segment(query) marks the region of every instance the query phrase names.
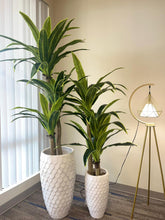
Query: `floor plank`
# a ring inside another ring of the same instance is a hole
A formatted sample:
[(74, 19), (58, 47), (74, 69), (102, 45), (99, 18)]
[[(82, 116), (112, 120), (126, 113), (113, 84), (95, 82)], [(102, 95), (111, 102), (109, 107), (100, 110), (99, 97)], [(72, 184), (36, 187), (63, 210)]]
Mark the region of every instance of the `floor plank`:
[[(43, 199), (41, 189), (40, 189), (34, 193), (23, 201), (6, 212), (0, 216), (0, 220), (49, 220), (51, 219), (46, 210)], [(104, 216), (101, 220), (129, 220), (131, 215), (132, 208), (134, 196), (131, 189), (131, 191), (123, 191), (115, 185), (116, 186), (110, 186), (109, 198), (108, 203), (107, 209)], [(138, 195), (135, 207), (134, 216), (134, 220), (165, 220), (165, 200), (158, 198), (151, 198), (149, 207), (147, 204), (147, 200), (146, 196), (142, 195)], [(88, 209), (85, 203), (84, 188), (84, 179), (81, 177), (76, 180), (73, 200), (70, 212), (68, 216), (63, 219), (66, 220), (90, 220), (94, 219), (89, 215)]]

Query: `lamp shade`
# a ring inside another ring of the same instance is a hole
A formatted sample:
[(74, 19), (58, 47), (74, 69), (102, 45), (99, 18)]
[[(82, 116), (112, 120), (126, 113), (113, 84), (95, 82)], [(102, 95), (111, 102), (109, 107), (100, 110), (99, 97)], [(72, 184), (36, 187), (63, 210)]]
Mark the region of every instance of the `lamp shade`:
[(150, 90), (147, 98), (146, 101), (146, 102), (142, 110), (141, 112), (140, 110), (140, 116), (143, 117), (153, 117), (151, 118), (159, 117), (159, 116), (161, 112), (162, 111), (158, 111), (154, 103), (153, 97), (151, 95)]

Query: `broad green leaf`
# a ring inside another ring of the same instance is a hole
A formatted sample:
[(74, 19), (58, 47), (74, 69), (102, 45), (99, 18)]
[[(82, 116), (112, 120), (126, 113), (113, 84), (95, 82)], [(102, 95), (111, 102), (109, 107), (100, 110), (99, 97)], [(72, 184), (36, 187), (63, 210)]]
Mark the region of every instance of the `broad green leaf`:
[(49, 15), (44, 22), (42, 29), (44, 29), (46, 31), (47, 35), (48, 39), (51, 33), (51, 20)]
[(90, 149), (87, 149), (84, 154), (83, 159), (84, 165), (86, 166), (87, 161), (92, 152)]
[(97, 121), (98, 119), (99, 125), (99, 126), (105, 123), (109, 123), (110, 119), (110, 117), (109, 113), (104, 113), (100, 115), (99, 114)]
[(54, 131), (60, 116), (60, 111), (54, 111), (51, 115), (49, 119), (49, 135), (54, 135)]
[(46, 117), (48, 117), (48, 102), (46, 98), (43, 94), (40, 93), (40, 101), (43, 112)]
[(39, 43), (39, 47), (40, 59), (43, 61), (48, 61), (48, 40), (46, 31), (43, 29), (40, 31)]
[(96, 149), (101, 149), (103, 146), (109, 133), (112, 131), (110, 130), (107, 131), (103, 133), (99, 136), (97, 141), (96, 144)]
[(81, 79), (81, 81), (80, 81), (86, 91), (87, 87), (87, 79), (85, 78), (85, 74), (79, 59), (77, 57), (73, 52), (72, 54), (73, 62), (76, 69), (78, 81), (79, 80)]
[(34, 64), (31, 70), (31, 77), (32, 79), (37, 72), (38, 72), (40, 65), (40, 63), (35, 63), (37, 64)]
[(31, 30), (32, 33), (35, 40), (38, 46), (39, 33), (39, 30), (38, 29), (34, 24), (30, 18), (25, 14), (22, 12), (20, 12), (20, 13), (28, 25)]
[(67, 19), (63, 19), (65, 20), (61, 20), (55, 27), (49, 37), (49, 53), (48, 51), (49, 61), (51, 57), (53, 52), (61, 39), (62, 39), (63, 35), (63, 29), (66, 23)]
[(106, 106), (108, 104), (104, 104), (102, 105), (98, 108), (97, 115), (97, 116), (101, 114), (103, 110)]
[(86, 90), (81, 82), (81, 80), (77, 81), (74, 80), (73, 82), (75, 85), (75, 90), (83, 101), (85, 101), (86, 91), (88, 90)]
[[(111, 134), (114, 130), (115, 129), (108, 129), (108, 127), (110, 124), (111, 123), (106, 123), (100, 127), (98, 133), (98, 137), (102, 135), (102, 134), (108, 130), (108, 132), (109, 130)], [(107, 140), (107, 139), (106, 138), (106, 140)]]
[(61, 97), (54, 103), (53, 104), (51, 109), (51, 113), (53, 113), (55, 111), (61, 110), (64, 99), (63, 95), (62, 97)]
[(91, 108), (95, 99), (96, 95), (96, 94), (98, 90), (97, 88), (93, 86), (94, 87), (90, 87), (87, 91), (85, 98), (85, 102), (88, 107)]

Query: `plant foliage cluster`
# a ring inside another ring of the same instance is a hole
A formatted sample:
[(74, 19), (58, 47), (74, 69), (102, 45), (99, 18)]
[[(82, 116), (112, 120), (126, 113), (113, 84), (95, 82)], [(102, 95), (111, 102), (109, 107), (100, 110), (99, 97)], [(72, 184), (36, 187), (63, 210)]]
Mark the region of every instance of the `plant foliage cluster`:
[[(28, 51), (32, 55), (29, 57), (13, 58), (2, 60), (0, 62), (7, 61), (14, 61), (14, 70), (17, 65), (23, 62), (28, 62), (32, 64), (30, 79), (19, 80), (22, 82), (36, 86), (40, 89), (41, 93), (39, 95), (42, 111), (25, 107), (16, 107), (16, 109), (21, 111), (15, 114), (15, 120), (19, 118), (37, 118), (41, 124), (47, 132), (49, 136), (52, 154), (62, 154), (61, 141), (61, 132), (60, 113), (64, 105), (65, 97), (70, 93), (74, 86), (72, 85), (65, 89), (67, 84), (70, 82), (70, 74), (66, 74), (65, 71), (57, 72), (54, 71), (57, 63), (62, 59), (72, 52), (78, 51), (82, 49), (69, 50), (68, 48), (77, 44), (84, 42), (80, 39), (76, 39), (64, 44), (61, 43), (63, 39), (71, 36), (67, 33), (70, 31), (79, 28), (77, 27), (71, 26), (73, 19), (68, 21), (68, 19), (61, 20), (51, 31), (51, 20), (48, 16), (45, 21), (40, 31), (30, 18), (24, 13), (20, 12), (23, 18), (29, 27), (31, 31), (36, 44), (37, 45), (28, 45), (23, 42), (17, 40), (7, 36), (1, 35), (0, 36), (11, 41), (11, 43), (5, 48), (0, 51), (1, 53), (9, 51), (22, 50)], [(41, 73), (43, 80), (35, 79), (33, 78), (37, 73)], [(57, 133), (55, 136), (55, 128), (57, 128)]]
[[(66, 111), (67, 114), (72, 114), (80, 118), (86, 127), (86, 131), (80, 123), (73, 121), (71, 123), (67, 123), (78, 131), (86, 141), (86, 150), (83, 159), (85, 166), (88, 159), (88, 171), (90, 174), (101, 175), (100, 160), (101, 155), (106, 148), (114, 146), (127, 146), (132, 144), (130, 142), (118, 143), (109, 143), (110, 138), (118, 133), (124, 131), (126, 134), (126, 128), (120, 120), (119, 114), (123, 112), (119, 111), (109, 110), (119, 99), (116, 99), (107, 104), (101, 104), (97, 111), (95, 113), (93, 105), (97, 102), (99, 97), (103, 95), (106, 92), (114, 92), (118, 91), (124, 94), (125, 87), (121, 84), (113, 84), (112, 82), (105, 80), (110, 74), (117, 70), (122, 68), (117, 68), (108, 73), (103, 76), (94, 84), (88, 85), (88, 80), (84, 72), (82, 65), (80, 61), (75, 54), (72, 54), (74, 64), (77, 74), (78, 80), (73, 80), (75, 87), (74, 89), (77, 95), (73, 95), (67, 99), (71, 102), (67, 104), (73, 107), (75, 111)], [(76, 145), (82, 145), (84, 144), (78, 143)]]
[[(14, 114), (14, 121), (20, 118), (36, 118), (48, 133), (50, 142), (51, 154), (62, 154), (61, 141), (61, 113), (65, 104), (72, 106), (74, 110), (72, 111), (65, 111), (64, 115), (71, 114), (81, 119), (85, 126), (85, 130), (81, 122), (81, 124), (76, 121), (72, 121), (68, 124), (73, 127), (82, 135), (86, 142), (86, 150), (83, 158), (85, 166), (88, 160), (88, 172), (92, 174), (99, 175), (101, 174), (100, 161), (100, 156), (106, 148), (113, 146), (124, 146), (132, 144), (128, 142), (122, 143), (109, 143), (111, 137), (122, 131), (126, 132), (126, 129), (120, 120), (119, 115), (122, 111), (111, 111), (110, 107), (120, 100), (116, 99), (107, 104), (102, 104), (95, 113), (93, 106), (105, 92), (111, 92), (113, 93), (117, 91), (124, 93), (125, 87), (120, 84), (114, 84), (107, 80), (106, 79), (110, 74), (120, 68), (115, 69), (101, 77), (95, 84), (88, 85), (88, 79), (85, 74), (81, 64), (74, 52), (78, 51), (83, 49), (68, 50), (68, 48), (83, 42), (81, 39), (76, 39), (64, 44), (61, 44), (62, 40), (70, 36), (68, 32), (78, 27), (71, 27), (72, 20), (65, 19), (59, 22), (52, 30), (50, 16), (46, 19), (40, 31), (28, 16), (20, 11), (20, 13), (32, 32), (36, 45), (28, 45), (22, 42), (7, 36), (1, 35), (0, 36), (13, 42), (0, 51), (1, 53), (9, 51), (22, 50), (28, 51), (30, 55), (29, 57), (12, 58), (3, 60), (0, 61), (13, 61), (15, 69), (19, 63), (28, 62), (32, 65), (30, 76), (30, 79), (22, 79), (21, 82), (35, 86), (39, 89), (39, 98), (42, 110), (25, 107), (18, 107), (14, 108), (19, 111)], [(65, 58), (65, 57), (72, 52), (74, 67), (68, 75), (63, 69), (61, 72), (54, 72), (55, 68), (61, 59)], [(77, 75), (77, 80), (71, 79), (71, 73), (75, 68)], [(34, 77), (37, 73), (41, 74), (40, 79)], [(78, 143), (78, 145), (84, 145), (79, 143)]]

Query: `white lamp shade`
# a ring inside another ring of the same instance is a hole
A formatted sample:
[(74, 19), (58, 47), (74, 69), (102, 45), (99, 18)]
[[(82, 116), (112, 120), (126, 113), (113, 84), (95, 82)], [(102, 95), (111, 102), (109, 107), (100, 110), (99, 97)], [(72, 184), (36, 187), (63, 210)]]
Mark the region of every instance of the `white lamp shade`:
[(157, 111), (156, 110), (156, 109), (152, 103), (147, 103), (144, 107), (142, 111), (141, 112), (140, 116), (145, 117), (158, 117), (159, 115)]

